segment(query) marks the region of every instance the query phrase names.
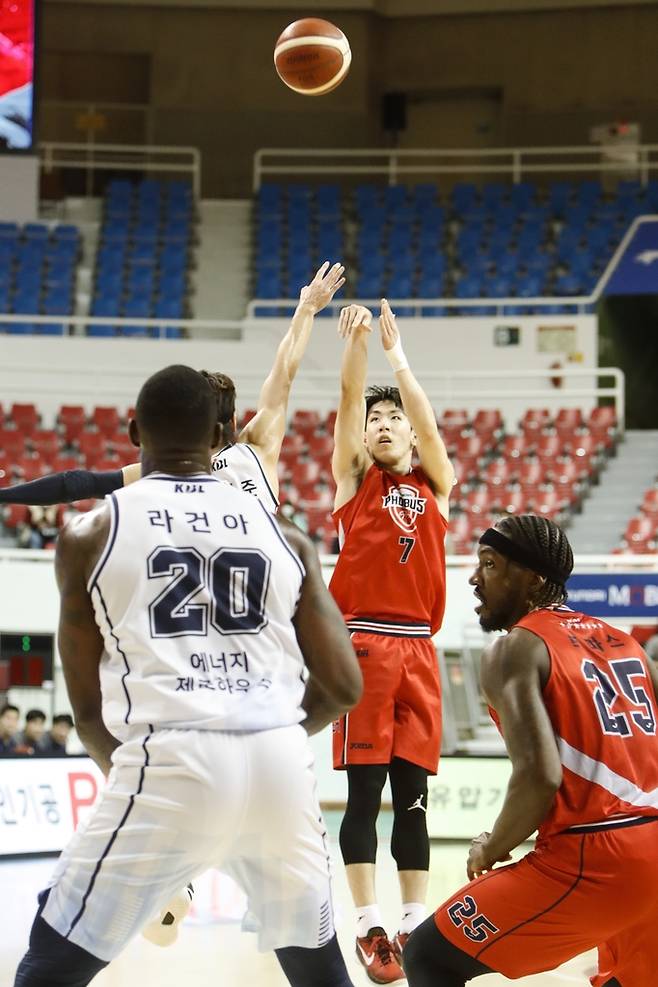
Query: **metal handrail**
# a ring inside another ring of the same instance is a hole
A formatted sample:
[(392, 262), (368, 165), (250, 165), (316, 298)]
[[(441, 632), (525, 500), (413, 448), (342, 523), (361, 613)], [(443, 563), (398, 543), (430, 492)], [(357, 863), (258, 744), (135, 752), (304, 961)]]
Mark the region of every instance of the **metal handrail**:
[[(646, 184), (651, 171), (658, 170), (658, 160), (652, 162), (651, 155), (658, 154), (658, 144), (619, 145), (608, 150), (600, 146), (561, 146), (476, 149), (470, 148), (454, 149), (362, 149), (346, 148), (320, 149), (262, 148), (254, 153), (252, 186), (255, 193), (259, 190), (264, 175), (275, 174), (378, 174), (387, 175), (390, 185), (397, 184), (399, 175), (496, 173), (509, 175), (515, 184), (520, 182), (525, 174), (592, 171), (618, 173), (623, 166), (617, 161), (605, 161), (606, 154), (617, 150), (637, 155), (637, 168), (642, 184)], [(301, 159), (384, 159), (386, 164), (369, 166), (347, 164), (341, 165), (331, 164), (319, 165), (267, 164), (265, 159), (270, 156), (276, 158)], [(557, 159), (576, 155), (596, 160), (583, 163), (564, 161), (534, 164), (526, 159), (547, 157)], [(487, 160), (507, 157), (509, 163), (473, 165), (453, 162), (456, 158)], [(415, 158), (424, 161), (431, 158), (448, 160), (448, 164), (399, 164)]]
[[(198, 148), (189, 146), (122, 144), (104, 144), (90, 140), (86, 142), (63, 142), (41, 141), (38, 147), (41, 166), (45, 172), (51, 172), (55, 167), (86, 170), (89, 175), (98, 169), (127, 170), (141, 170), (148, 172), (190, 173), (194, 198), (199, 199), (201, 192), (201, 154)], [(170, 158), (178, 155), (182, 160), (176, 161), (150, 160), (154, 158)], [(72, 157), (56, 157), (60, 151), (65, 155), (75, 155)], [(88, 194), (92, 193), (88, 182)]]

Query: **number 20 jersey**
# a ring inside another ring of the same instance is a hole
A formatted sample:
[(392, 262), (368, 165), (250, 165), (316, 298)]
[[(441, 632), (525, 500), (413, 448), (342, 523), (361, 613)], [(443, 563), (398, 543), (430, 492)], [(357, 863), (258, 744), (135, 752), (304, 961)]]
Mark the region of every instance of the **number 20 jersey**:
[(304, 664), (291, 621), (296, 609), (304, 574), (303, 564), (287, 543), (273, 517), (256, 498), (205, 474), (184, 478), (154, 473), (110, 496), (111, 531), (88, 585), (105, 646), (100, 667), (104, 719), (109, 729), (121, 739), (134, 727), (238, 731), (262, 730), (294, 724), (303, 720)]
[(596, 618), (562, 607), (536, 609), (516, 624), (543, 639), (549, 653), (552, 668), (542, 696), (555, 734), (563, 770), (562, 782), (548, 816), (539, 828), (540, 838), (564, 830), (618, 820), (619, 824), (640, 816), (658, 816), (658, 778), (657, 705), (644, 651), (632, 637)]

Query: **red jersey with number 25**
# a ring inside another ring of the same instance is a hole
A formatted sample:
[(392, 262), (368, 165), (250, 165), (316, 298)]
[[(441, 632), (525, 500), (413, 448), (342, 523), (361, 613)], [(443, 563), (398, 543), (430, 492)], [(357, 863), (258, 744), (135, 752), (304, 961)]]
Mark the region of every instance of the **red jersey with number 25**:
[(658, 816), (658, 745), (656, 737), (658, 710), (645, 654), (633, 638), (599, 619), (562, 607), (538, 609), (520, 620), (516, 626), (529, 630), (543, 640), (550, 654), (551, 672), (542, 695), (554, 730), (563, 769), (563, 779), (550, 812), (538, 830), (541, 838), (556, 832), (619, 819), (620, 824), (629, 817)]
[(329, 587), (346, 620), (363, 617), (373, 617), (392, 624), (427, 624), (433, 635), (440, 628), (445, 608), (445, 536), (448, 523), (441, 513), (427, 476), (421, 468), (415, 468), (405, 475), (392, 474), (374, 464), (368, 470), (354, 497), (332, 514), (338, 530), (341, 549)]

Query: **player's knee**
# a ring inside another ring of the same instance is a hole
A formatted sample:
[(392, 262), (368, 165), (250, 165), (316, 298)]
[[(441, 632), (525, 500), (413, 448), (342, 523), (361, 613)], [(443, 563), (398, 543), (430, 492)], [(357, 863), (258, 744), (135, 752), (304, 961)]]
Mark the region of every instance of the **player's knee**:
[(402, 960), (409, 987), (465, 987), (466, 982), (478, 976), (494, 971), (458, 948), (442, 935), (431, 916), (412, 932), (404, 948)]
[(375, 821), (380, 810), (382, 790), (386, 780), (387, 768), (383, 765), (361, 765), (348, 767), (348, 795), (345, 814), (357, 816), (362, 822)]
[(14, 987), (85, 987), (107, 963), (66, 939), (49, 925), (41, 916), (37, 915), (30, 934), (29, 948), (18, 967)]

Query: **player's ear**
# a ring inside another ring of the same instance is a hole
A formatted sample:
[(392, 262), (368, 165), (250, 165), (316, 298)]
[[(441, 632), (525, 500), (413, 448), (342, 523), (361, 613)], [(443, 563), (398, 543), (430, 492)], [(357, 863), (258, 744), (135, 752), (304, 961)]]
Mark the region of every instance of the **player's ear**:
[(141, 446), (141, 442), (139, 434), (139, 431), (136, 419), (132, 418), (129, 422), (128, 431), (130, 439), (133, 445), (139, 448)]

